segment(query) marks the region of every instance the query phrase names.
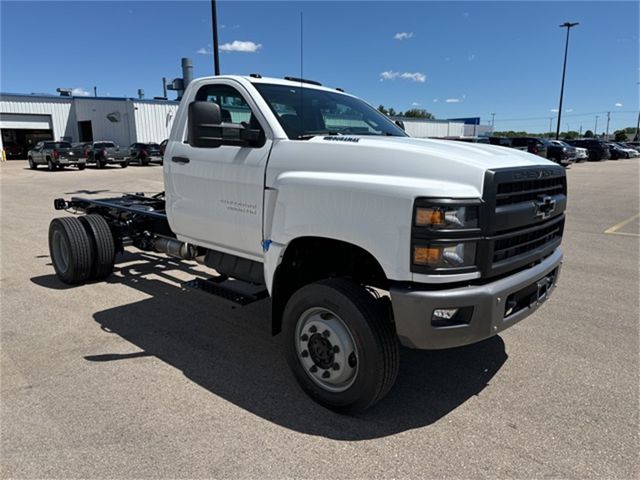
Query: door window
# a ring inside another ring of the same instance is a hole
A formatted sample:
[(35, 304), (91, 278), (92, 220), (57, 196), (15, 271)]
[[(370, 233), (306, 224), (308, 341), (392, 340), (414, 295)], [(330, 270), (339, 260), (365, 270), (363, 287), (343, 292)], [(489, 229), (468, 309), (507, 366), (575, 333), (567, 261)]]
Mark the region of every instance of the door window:
[(245, 122), (252, 125), (253, 128), (259, 128), (257, 121), (253, 115), (249, 106), (240, 93), (234, 88), (228, 85), (216, 84), (212, 85), (206, 85), (200, 88), (196, 95), (195, 101), (207, 101), (216, 103), (220, 106), (222, 122), (239, 124)]

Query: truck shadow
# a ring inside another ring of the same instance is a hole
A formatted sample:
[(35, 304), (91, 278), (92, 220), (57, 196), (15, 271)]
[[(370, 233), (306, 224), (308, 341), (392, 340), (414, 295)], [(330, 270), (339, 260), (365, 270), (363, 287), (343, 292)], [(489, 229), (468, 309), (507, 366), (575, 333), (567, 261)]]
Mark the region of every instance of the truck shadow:
[[(98, 351), (84, 357), (91, 362), (123, 361), (142, 356), (153, 356), (180, 370), (191, 380), (212, 393), (260, 417), (295, 431), (340, 440), (355, 441), (382, 437), (433, 424), (482, 391), (508, 358), (501, 337), (495, 337), (470, 346), (440, 351), (423, 351), (402, 349), (400, 371), (396, 385), (380, 403), (365, 413), (350, 417), (336, 414), (314, 403), (297, 386), (283, 357), (281, 336), (271, 337), (270, 332), (270, 300), (265, 300), (240, 308), (212, 295), (175, 286), (176, 274), (201, 273), (165, 257), (125, 254), (126, 266), (120, 265), (108, 282), (127, 285), (149, 295), (148, 299), (94, 313), (94, 319), (104, 331), (117, 335), (139, 348), (139, 353), (121, 354)], [(54, 278), (36, 277), (32, 282), (47, 288), (64, 288)]]

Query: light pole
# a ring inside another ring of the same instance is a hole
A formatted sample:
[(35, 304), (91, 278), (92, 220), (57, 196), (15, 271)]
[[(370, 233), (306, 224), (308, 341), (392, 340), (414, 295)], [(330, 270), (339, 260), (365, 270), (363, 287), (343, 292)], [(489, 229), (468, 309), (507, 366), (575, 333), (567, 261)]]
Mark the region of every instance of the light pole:
[(595, 118), (594, 138), (597, 138), (597, 127), (598, 123), (599, 115), (596, 115)]
[(491, 122), (492, 130), (493, 130), (495, 122), (495, 115), (496, 115), (495, 113), (491, 113), (492, 118)]
[(560, 97), (558, 113), (558, 118), (556, 134), (556, 139), (559, 139), (563, 99), (564, 87), (566, 70), (567, 56), (568, 51), (569, 37), (570, 29), (580, 24), (577, 22), (572, 23), (570, 22), (566, 22), (559, 27), (567, 29), (565, 47), (563, 68)]
[(218, 39), (217, 11), (216, 4), (216, 0), (211, 0), (212, 31), (213, 39), (213, 48), (214, 70), (214, 75), (220, 75)]

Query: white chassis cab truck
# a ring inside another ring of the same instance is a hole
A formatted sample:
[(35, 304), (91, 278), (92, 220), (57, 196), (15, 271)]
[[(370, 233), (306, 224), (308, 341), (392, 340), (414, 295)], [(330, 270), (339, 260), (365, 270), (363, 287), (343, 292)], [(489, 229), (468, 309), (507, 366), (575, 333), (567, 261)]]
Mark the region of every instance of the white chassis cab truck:
[[(399, 345), (421, 349), (442, 349), (470, 344), (493, 336), (530, 315), (549, 297), (558, 280), (567, 191), (564, 168), (526, 152), (496, 146), (410, 138), (401, 127), (355, 96), (300, 78), (271, 79), (254, 74), (247, 77), (223, 76), (196, 79), (186, 87), (165, 152), (164, 173), (165, 191), (153, 196), (136, 194), (100, 199), (55, 199), (55, 208), (85, 215), (53, 219), (49, 231), (49, 248), (57, 276), (70, 285), (105, 278), (113, 271), (115, 254), (130, 246), (200, 263), (218, 272), (216, 277), (194, 281), (190, 284), (241, 304), (271, 296), (273, 334), (282, 333), (287, 360), (299, 384), (315, 401), (340, 412), (362, 411), (380, 400), (394, 384), (399, 364)], [(259, 289), (253, 296), (230, 289), (241, 280)]]

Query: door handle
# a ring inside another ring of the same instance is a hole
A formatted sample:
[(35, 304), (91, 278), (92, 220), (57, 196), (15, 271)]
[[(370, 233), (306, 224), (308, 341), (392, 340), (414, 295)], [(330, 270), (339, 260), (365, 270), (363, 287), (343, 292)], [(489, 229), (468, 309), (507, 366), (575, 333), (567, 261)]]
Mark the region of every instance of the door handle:
[(190, 159), (186, 157), (179, 156), (175, 156), (171, 158), (172, 162), (173, 162), (181, 164), (186, 164), (190, 162)]

